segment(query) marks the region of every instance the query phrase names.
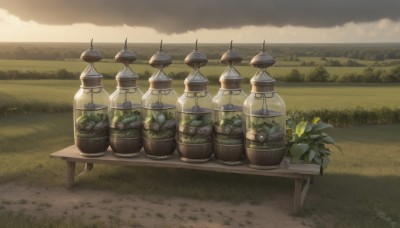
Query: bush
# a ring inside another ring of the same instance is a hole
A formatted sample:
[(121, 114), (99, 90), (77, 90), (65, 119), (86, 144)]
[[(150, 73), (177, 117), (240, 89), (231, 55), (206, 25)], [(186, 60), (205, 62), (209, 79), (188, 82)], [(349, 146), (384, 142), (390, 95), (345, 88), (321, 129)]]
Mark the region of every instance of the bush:
[(284, 81), (289, 82), (303, 82), (304, 80), (304, 74), (301, 74), (299, 70), (297, 69), (292, 69), (290, 73), (284, 78)]
[(289, 115), (293, 115), (294, 112), (301, 116), (305, 116), (306, 118), (310, 119), (315, 116), (320, 116), (321, 120), (335, 126), (349, 126), (354, 125), (389, 124), (396, 124), (400, 123), (400, 109), (386, 107), (382, 107), (378, 108), (368, 109), (360, 107), (357, 107), (353, 109), (335, 109), (331, 110), (327, 109), (316, 109), (308, 111), (296, 111), (292, 112), (288, 111)]
[(313, 82), (327, 82), (329, 78), (330, 74), (329, 73), (323, 66), (319, 66), (315, 68), (307, 75), (306, 80), (306, 81)]

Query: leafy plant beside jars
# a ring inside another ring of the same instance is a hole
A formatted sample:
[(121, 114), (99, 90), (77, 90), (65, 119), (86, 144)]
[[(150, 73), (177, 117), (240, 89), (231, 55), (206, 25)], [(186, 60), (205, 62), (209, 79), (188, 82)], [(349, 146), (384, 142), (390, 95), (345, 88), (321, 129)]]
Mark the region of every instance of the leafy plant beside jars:
[(301, 162), (317, 164), (320, 166), (320, 173), (323, 174), (323, 170), (327, 168), (330, 162), (329, 156), (332, 154), (331, 148), (326, 145), (331, 145), (337, 148), (337, 150), (341, 152), (340, 147), (335, 144), (335, 140), (327, 133), (332, 129), (332, 125), (322, 122), (319, 116), (307, 121), (294, 114), (292, 117), (287, 120), (287, 154), (290, 158), (292, 163), (297, 163)]

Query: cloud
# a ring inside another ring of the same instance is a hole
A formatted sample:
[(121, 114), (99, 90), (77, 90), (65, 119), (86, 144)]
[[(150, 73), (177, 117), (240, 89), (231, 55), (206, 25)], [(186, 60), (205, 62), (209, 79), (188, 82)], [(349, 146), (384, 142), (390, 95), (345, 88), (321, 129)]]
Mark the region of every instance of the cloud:
[(396, 0), (273, 0), (141, 0), (15, 0), (0, 0), (0, 7), (26, 21), (35, 21), (41, 24), (56, 25), (65, 25), (81, 23), (89, 23), (101, 26), (119, 26), (123, 25), (155, 28), (159, 32), (168, 34), (177, 33), (183, 33), (200, 29), (210, 29), (239, 28), (245, 26), (271, 26), (280, 27), (288, 25), (315, 28), (326, 28), (340, 26), (350, 22), (357, 23), (377, 21), (383, 19), (398, 21), (400, 17), (399, 11), (400, 7), (400, 1)]

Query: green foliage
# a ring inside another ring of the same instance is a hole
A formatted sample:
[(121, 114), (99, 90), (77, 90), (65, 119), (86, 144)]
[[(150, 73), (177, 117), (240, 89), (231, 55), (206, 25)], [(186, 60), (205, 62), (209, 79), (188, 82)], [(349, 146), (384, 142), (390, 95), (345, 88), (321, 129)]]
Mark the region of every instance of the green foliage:
[[(346, 126), (363, 125), (390, 124), (395, 124), (400, 123), (400, 108), (391, 108), (383, 106), (384, 107), (367, 108), (359, 107), (344, 109), (337, 108), (335, 109), (314, 109), (307, 111), (294, 111), (299, 115), (304, 116), (308, 119), (314, 116), (320, 116), (321, 120), (326, 122), (334, 126), (338, 126), (342, 127)], [(289, 110), (288, 113), (292, 113)]]
[(329, 78), (330, 75), (328, 71), (323, 66), (319, 66), (315, 68), (306, 76), (306, 81), (313, 82), (327, 82)]
[(298, 69), (292, 69), (290, 73), (288, 74), (284, 80), (287, 82), (303, 82), (305, 77), (303, 73), (302, 75)]
[(337, 147), (334, 140), (331, 136), (326, 133), (327, 130), (332, 129), (332, 126), (326, 123), (322, 122), (319, 117), (314, 117), (311, 121), (306, 121), (298, 116), (293, 116), (287, 120), (287, 127), (288, 125), (287, 134), (287, 145), (286, 145), (288, 154), (291, 158), (291, 162), (296, 163), (302, 161), (309, 163), (314, 163), (320, 165), (321, 169), (321, 174), (323, 173), (323, 169), (327, 167), (330, 161), (328, 156), (331, 155), (331, 149), (325, 145), (328, 144), (333, 145)]

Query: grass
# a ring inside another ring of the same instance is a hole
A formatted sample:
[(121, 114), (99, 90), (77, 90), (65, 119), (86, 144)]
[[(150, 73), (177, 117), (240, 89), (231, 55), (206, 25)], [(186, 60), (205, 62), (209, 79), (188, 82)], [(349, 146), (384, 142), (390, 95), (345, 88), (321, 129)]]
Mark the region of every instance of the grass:
[[(398, 156), (400, 145), (398, 138), (399, 125), (383, 125), (377, 126), (342, 128), (335, 128), (333, 134), (345, 155), (333, 154), (330, 166), (323, 177), (317, 178), (316, 184), (312, 186), (305, 207), (305, 216), (314, 218), (318, 226), (325, 227), (326, 221), (340, 227), (381, 227), (400, 226), (400, 206), (396, 203), (400, 200), (398, 192), (400, 188), (400, 163)], [(95, 169), (88, 175), (77, 178), (77, 187), (84, 189), (101, 189), (132, 193), (154, 197), (176, 196), (206, 200), (225, 201), (236, 203), (245, 201), (250, 202), (260, 202), (267, 196), (271, 197), (278, 192), (290, 196), (288, 202), (290, 204), (293, 185), (291, 180), (279, 178), (265, 178), (252, 176), (183, 170), (155, 168), (96, 165)], [(0, 118), (0, 183), (13, 182), (49, 187), (64, 187), (65, 163), (58, 160), (50, 159), (48, 155), (52, 152), (73, 144), (72, 114), (68, 112), (56, 114), (13, 115)], [(315, 107), (335, 109), (340, 108), (351, 108), (356, 106), (369, 107), (379, 107), (383, 102), (386, 106), (399, 107), (400, 85), (374, 85), (368, 84), (346, 85), (324, 84), (290, 84), (280, 83), (276, 86), (289, 109), (307, 110)], [(79, 87), (80, 81), (49, 80), (31, 81), (1, 81), (0, 86), (0, 106), (7, 104), (16, 105), (24, 103), (37, 104), (64, 105), (71, 107), (73, 95)], [(25, 227), (23, 221), (28, 221), (41, 227), (74, 227), (67, 222), (50, 218), (36, 219), (20, 214), (12, 214), (0, 209), (0, 223), (10, 227)], [(115, 80), (104, 80), (105, 88), (109, 93), (115, 89)], [(183, 93), (182, 82), (175, 81), (174, 86), (179, 94)], [(147, 89), (148, 81), (139, 81), (143, 92)], [(218, 85), (210, 85), (210, 93), (215, 94), (218, 89)], [(243, 85), (246, 92), (250, 90), (250, 85)], [(77, 169), (82, 170), (83, 166), (78, 164)], [(74, 224), (83, 227), (83, 223)]]
[(65, 220), (46, 217), (47, 218), (37, 218), (23, 214), (22, 212), (11, 212), (0, 210), (0, 222), (2, 227), (7, 227), (14, 228), (18, 227), (47, 228), (59, 227), (62, 228), (74, 228), (79, 227), (84, 228), (88, 228), (105, 227), (101, 224), (97, 224), (92, 222), (82, 221), (78, 219), (72, 219), (67, 221)]
[[(339, 109), (353, 108), (358, 106), (366, 108), (378, 107), (384, 105), (388, 107), (395, 108), (399, 107), (400, 85), (396, 84), (351, 84), (347, 85), (339, 84), (295, 83), (297, 84), (285, 83), (277, 83), (276, 88), (286, 104), (287, 109), (296, 110), (308, 110), (316, 108)], [(72, 103), (73, 97), (80, 85), (80, 81), (62, 80), (9, 80), (0, 82), (0, 111), (4, 107), (11, 108), (16, 107), (21, 108), (25, 102), (36, 108), (40, 113), (40, 105), (45, 109), (49, 104), (59, 108), (55, 110), (72, 110)], [(105, 89), (110, 94), (115, 90), (116, 82), (113, 80), (104, 80)], [(183, 93), (183, 82), (179, 81), (173, 81), (173, 87), (179, 95)], [(144, 94), (149, 86), (147, 81), (139, 81), (139, 86)], [(209, 87), (211, 95), (215, 95), (220, 86), (212, 83)], [(243, 89), (248, 95), (250, 90), (250, 85), (243, 85)]]
[[(400, 210), (398, 189), (400, 189), (400, 161), (398, 157), (400, 142), (398, 138), (399, 125), (382, 125), (378, 126), (343, 128), (334, 128), (333, 135), (345, 154), (336, 153), (332, 155), (330, 165), (323, 176), (317, 178), (315, 183), (311, 188), (305, 206), (304, 216), (314, 218), (318, 226), (323, 227), (327, 224), (332, 224), (336, 227), (390, 227), (392, 223), (397, 227), (400, 223)], [(293, 191), (293, 184), (291, 179), (274, 178), (185, 170), (156, 168), (97, 165), (90, 174), (77, 178), (77, 187), (81, 189), (99, 189), (136, 194), (154, 198), (172, 196), (205, 200), (226, 201), (235, 203), (244, 202), (261, 202), (278, 193), (287, 195), (290, 204)], [(59, 114), (19, 115), (0, 118), (1, 133), (0, 138), (0, 183), (8, 182), (29, 184), (47, 187), (64, 187), (65, 163), (48, 157), (50, 153), (72, 144), (72, 134), (71, 113)], [(0, 223), (8, 222), (15, 223), (18, 217), (6, 216), (8, 212), (1, 212)], [(58, 220), (44, 220), (39, 222), (45, 224), (58, 224)], [(82, 170), (84, 166), (78, 165), (77, 170)]]

